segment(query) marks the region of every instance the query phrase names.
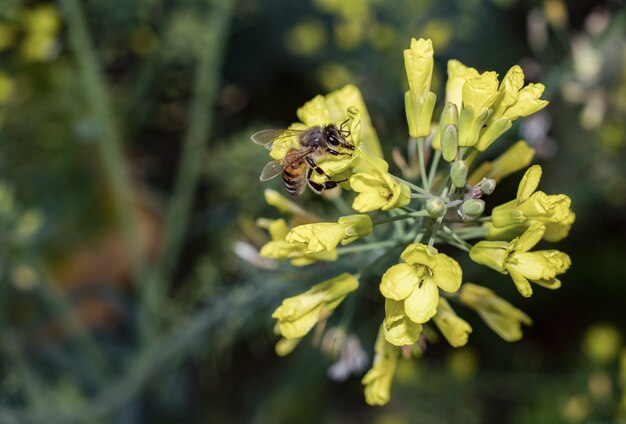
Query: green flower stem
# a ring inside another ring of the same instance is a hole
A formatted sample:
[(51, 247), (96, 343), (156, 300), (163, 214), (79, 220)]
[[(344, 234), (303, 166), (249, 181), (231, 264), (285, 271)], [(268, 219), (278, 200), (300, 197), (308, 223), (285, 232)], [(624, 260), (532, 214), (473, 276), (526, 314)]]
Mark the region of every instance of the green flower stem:
[(485, 230), (479, 226), (480, 227), (458, 228), (452, 230), (456, 235), (458, 237), (464, 240), (479, 238), (483, 238), (485, 235)]
[(485, 217), (481, 217), (476, 220), (479, 222), (490, 222), (492, 221), (492, 217), (491, 216), (487, 216)]
[(387, 223), (400, 220), (412, 218), (429, 216), (428, 212), (424, 210), (418, 211), (406, 214), (398, 215), (385, 218), (375, 219), (373, 221), (373, 225), (378, 225)]
[(107, 92), (105, 79), (96, 55), (96, 49), (89, 34), (85, 18), (79, 0), (61, 0), (60, 4), (65, 14), (68, 30), (68, 40), (77, 62), (78, 72), (89, 109), (101, 131), (96, 140), (97, 146), (103, 165), (105, 176), (113, 194), (116, 209), (123, 229), (132, 266), (133, 275), (136, 281), (140, 281), (143, 275), (145, 262), (138, 229), (138, 220), (134, 206), (132, 184), (125, 162), (121, 137), (116, 124), (111, 100)]
[(434, 180), (437, 169), (441, 156), (441, 151), (439, 150), (435, 150), (432, 161), (430, 165), (428, 179), (431, 184)]
[(461, 200), (456, 200), (446, 204), (445, 207), (448, 209), (455, 207), (462, 204), (464, 202)]
[(448, 235), (459, 245), (457, 247), (461, 246), (462, 250), (469, 251), (472, 247), (472, 245), (468, 243), (464, 240), (460, 238), (457, 234), (448, 227), (445, 225), (443, 225), (442, 230)]
[(167, 284), (178, 260), (189, 218), (197, 183), (201, 176), (212, 120), (212, 109), (217, 93), (225, 37), (228, 30), (233, 4), (232, 0), (213, 2), (214, 7), (206, 18), (206, 30), (201, 39), (197, 40), (201, 46), (194, 86), (194, 93), (190, 113), (190, 123), (185, 138), (181, 161), (178, 170), (173, 197), (169, 204), (165, 222), (165, 231), (155, 269), (148, 281), (141, 285), (143, 306), (142, 315), (142, 325), (150, 326), (157, 316), (160, 316), (167, 291)]
[(418, 152), (418, 158), (419, 162), (420, 174), (423, 186), (426, 191), (430, 193), (430, 184), (428, 176), (426, 172), (425, 161), (425, 157), (424, 138), (422, 137), (417, 138)]
[(430, 193), (422, 188), (412, 183), (394, 175), (392, 175), (395, 179), (402, 183), (404, 183), (408, 185), (411, 189), (419, 194), (430, 196)]
[[(428, 244), (429, 248), (433, 246), (438, 232), (442, 224), (442, 222), (444, 218), (444, 216), (440, 216), (437, 220), (434, 226), (433, 227), (431, 235)], [(454, 195), (455, 189), (456, 188), (452, 185), (451, 184), (449, 191), (450, 196)], [(448, 188), (444, 189), (442, 193), (442, 197), (447, 195), (448, 193)]]
[(432, 195), (415, 193), (412, 193), (411, 196), (411, 198), (416, 199), (428, 199), (434, 196), (432, 196)]

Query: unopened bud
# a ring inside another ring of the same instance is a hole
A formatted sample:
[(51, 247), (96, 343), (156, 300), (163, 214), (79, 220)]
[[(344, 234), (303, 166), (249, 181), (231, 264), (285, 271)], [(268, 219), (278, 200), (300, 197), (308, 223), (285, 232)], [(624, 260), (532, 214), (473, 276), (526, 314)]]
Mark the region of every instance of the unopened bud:
[(469, 199), (462, 204), (459, 210), (459, 215), (464, 221), (468, 221), (473, 220), (481, 216), (484, 211), (485, 207), (485, 202), (480, 199)]
[(455, 161), (451, 166), (450, 173), (450, 177), (452, 182), (455, 187), (460, 188), (465, 187), (467, 179), (468, 169), (467, 164), (463, 161)]
[(452, 124), (447, 124), (444, 128), (442, 132), (441, 139), (442, 155), (445, 161), (451, 162), (455, 160), (457, 156), (458, 150), (458, 129), (456, 125)]
[(426, 202), (426, 209), (432, 217), (440, 217), (444, 215), (446, 211), (445, 203), (439, 198), (435, 197), (429, 198)]
[(496, 185), (496, 181), (494, 179), (488, 178), (483, 178), (477, 185), (477, 186), (481, 191), (483, 194), (488, 195), (492, 194), (495, 189)]

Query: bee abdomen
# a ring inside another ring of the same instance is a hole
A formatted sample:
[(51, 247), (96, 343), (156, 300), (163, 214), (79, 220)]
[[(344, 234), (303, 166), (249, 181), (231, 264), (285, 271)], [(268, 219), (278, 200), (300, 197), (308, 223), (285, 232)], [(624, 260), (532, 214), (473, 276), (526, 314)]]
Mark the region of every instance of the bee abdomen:
[(290, 194), (295, 195), (300, 194), (302, 190), (303, 186), (303, 181), (288, 176), (286, 172), (285, 172), (282, 177), (284, 185), (286, 189)]

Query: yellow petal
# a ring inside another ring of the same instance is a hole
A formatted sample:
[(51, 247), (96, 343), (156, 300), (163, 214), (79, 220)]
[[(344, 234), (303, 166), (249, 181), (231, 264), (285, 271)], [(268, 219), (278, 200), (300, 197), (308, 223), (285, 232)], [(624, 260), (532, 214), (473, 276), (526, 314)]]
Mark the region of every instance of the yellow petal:
[(462, 280), (462, 270), (458, 263), (453, 259), (442, 253), (435, 255), (436, 263), (432, 270), (433, 275), (432, 276), (433, 281), (443, 290), (449, 292), (456, 292), (460, 287)]
[(429, 247), (423, 244), (419, 243), (415, 243), (406, 247), (401, 256), (404, 261), (410, 264), (417, 265), (423, 265), (431, 269), (435, 267), (437, 263), (436, 256), (438, 252), (435, 247)]
[(396, 368), (399, 352), (399, 348), (390, 344), (385, 338), (382, 327), (378, 335), (375, 349), (376, 353), (372, 367), (364, 377), (361, 383), (365, 385), (365, 394), (366, 402), (370, 405), (384, 405), (390, 400), (390, 390)]
[(522, 69), (517, 65), (513, 65), (509, 70), (501, 82), (499, 90), (501, 94), (497, 101), (494, 109), (493, 116), (497, 118), (501, 117), (507, 109), (517, 102), (519, 95), (519, 90), (523, 87), (524, 81), (524, 75)]
[(518, 290), (522, 296), (526, 297), (530, 297), (533, 291), (529, 282), (527, 278), (526, 278), (519, 272), (514, 268), (507, 266), (507, 270), (512, 278)]
[(530, 84), (520, 90), (516, 103), (514, 104), (505, 111), (502, 116), (511, 120), (512, 121), (535, 113), (547, 106), (548, 101), (539, 99), (541, 96), (545, 88), (542, 84)]
[(412, 292), (419, 282), (417, 267), (405, 263), (401, 263), (391, 267), (383, 274), (380, 285), (380, 290), (384, 297), (390, 299), (397, 300), (397, 301), (406, 299)]
[(527, 252), (535, 246), (542, 238), (544, 234), (545, 230), (545, 226), (540, 223), (535, 223), (528, 228), (520, 237), (515, 240), (512, 240), (511, 243), (512, 248), (516, 251)]
[(493, 72), (485, 72), (473, 78), (467, 79), (462, 89), (462, 98), (463, 106), (472, 108), (476, 114), (479, 114), (482, 110), (491, 108), (496, 99), (499, 95), (498, 88), (498, 82), (497, 73)]
[(456, 315), (456, 314), (445, 299), (440, 298), (437, 313), (434, 318), (435, 323), (452, 347), (458, 347), (463, 346), (467, 343), (469, 335), (472, 331), (471, 326), (465, 321)]
[(439, 294), (437, 285), (430, 279), (425, 279), (422, 284), (418, 284), (409, 296), (404, 301), (406, 315), (415, 323), (424, 323), (431, 319), (435, 315), (439, 299)]
[(529, 168), (524, 175), (518, 187), (517, 198), (518, 203), (525, 201), (536, 189), (538, 185), (541, 178), (542, 172), (542, 168), (538, 165), (534, 165)]
[(297, 110), (297, 115), (300, 121), (308, 127), (319, 125), (324, 126), (332, 122), (333, 122), (325, 97), (321, 95), (318, 95)]
[(508, 252), (509, 243), (500, 241), (480, 241), (471, 248), (470, 252), (470, 256), (473, 261), (480, 264), (485, 265), (501, 273), (505, 273), (505, 262)]
[(385, 304), (385, 309), (386, 317), (383, 323), (384, 334), (387, 341), (395, 346), (411, 345), (415, 343), (421, 334), (422, 326), (410, 320), (404, 313), (404, 302), (386, 299)]

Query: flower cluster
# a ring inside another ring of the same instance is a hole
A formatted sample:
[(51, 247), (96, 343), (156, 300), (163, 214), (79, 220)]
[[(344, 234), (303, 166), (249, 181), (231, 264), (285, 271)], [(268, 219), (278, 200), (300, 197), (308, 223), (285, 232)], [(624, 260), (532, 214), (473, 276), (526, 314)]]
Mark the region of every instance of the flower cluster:
[[(384, 317), (380, 325), (372, 368), (363, 379), (366, 401), (373, 406), (388, 403), (397, 361), (422, 355), (426, 342), (424, 327), (435, 326), (453, 348), (465, 345), (474, 329), (452, 308), (458, 303), (473, 311), (499, 336), (510, 343), (522, 337), (521, 326), (533, 323), (526, 314), (488, 288), (464, 281), (462, 267), (448, 252), (454, 247), (477, 263), (509, 276), (524, 298), (532, 295), (530, 282), (554, 290), (562, 285), (558, 277), (570, 267), (569, 255), (554, 249), (535, 250), (537, 243), (559, 241), (566, 237), (575, 219), (568, 195), (550, 195), (537, 190), (542, 171), (538, 165), (531, 166), (522, 177), (515, 199), (494, 207), (487, 215), (484, 197), (493, 193), (500, 180), (529, 166), (535, 151), (521, 139), (492, 161), (481, 161), (481, 154), (492, 146), (517, 120), (543, 109), (548, 102), (541, 98), (544, 88), (541, 84), (525, 84), (522, 68), (514, 65), (500, 81), (495, 71), (482, 73), (455, 60), (449, 62), (445, 98), (437, 126), (432, 123), (437, 97), (431, 89), (434, 51), (430, 40), (412, 40), (404, 55), (409, 90), (405, 94), (409, 158), (393, 156), (400, 169), (419, 169), (415, 174), (393, 175), (382, 153), (380, 142), (358, 88), (350, 85), (324, 96), (318, 96), (296, 111), (300, 121), (290, 126), (289, 136), (278, 137), (269, 145), (271, 158), (280, 161), (292, 150), (302, 149), (297, 130), (336, 125), (345, 143), (327, 142), (332, 154), (310, 153), (317, 168), (307, 174), (315, 187), (326, 186), (334, 192), (323, 198), (336, 204), (341, 213), (327, 222), (273, 190), (266, 190), (266, 200), (285, 216), (275, 220), (258, 220), (272, 237), (260, 250), (260, 255), (275, 260), (290, 260), (296, 267), (325, 262), (324, 269), (337, 269), (337, 276), (283, 301), (272, 316), (277, 320), (276, 332), (282, 337), (276, 347), (279, 354), (286, 355), (314, 328), (319, 340), (333, 313), (346, 298), (350, 299), (338, 327), (334, 327), (333, 334), (347, 334), (361, 287), (372, 280), (371, 270), (391, 255), (386, 271), (373, 276), (384, 304)], [(352, 358), (344, 352), (341, 364), (362, 364), (364, 353)], [(360, 366), (344, 366), (341, 373), (359, 372)], [(341, 260), (348, 255), (354, 255), (354, 260)]]

